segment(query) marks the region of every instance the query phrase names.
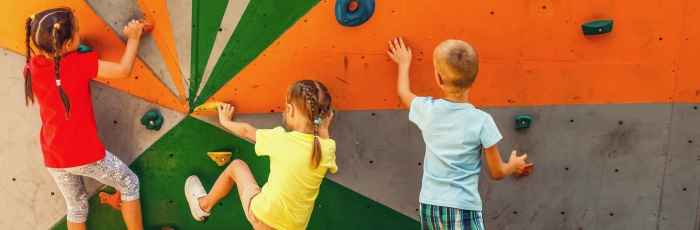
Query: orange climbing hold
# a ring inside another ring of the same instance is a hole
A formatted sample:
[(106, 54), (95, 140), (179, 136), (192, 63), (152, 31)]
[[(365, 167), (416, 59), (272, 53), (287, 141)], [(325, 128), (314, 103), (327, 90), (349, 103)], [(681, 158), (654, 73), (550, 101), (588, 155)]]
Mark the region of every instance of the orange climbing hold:
[(531, 171), (531, 169), (533, 165), (532, 164), (525, 166), (525, 167), (522, 172), (522, 173), (519, 174), (517, 173), (514, 174), (515, 178), (517, 179), (523, 175), (529, 175)]
[(147, 20), (139, 19), (139, 22), (142, 24), (143, 28), (142, 36), (151, 32), (155, 29), (155, 27), (153, 23)]
[(118, 210), (121, 211), (121, 197), (120, 199), (121, 194), (119, 190), (116, 190), (116, 193), (112, 194), (107, 193), (102, 191), (99, 195), (101, 203), (104, 204), (106, 203)]

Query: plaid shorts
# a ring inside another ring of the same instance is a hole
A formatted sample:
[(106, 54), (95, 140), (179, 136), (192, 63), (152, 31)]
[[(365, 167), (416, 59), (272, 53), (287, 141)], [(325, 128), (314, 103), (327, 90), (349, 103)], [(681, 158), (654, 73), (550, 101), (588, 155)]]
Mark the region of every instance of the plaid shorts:
[(420, 214), (422, 229), (427, 230), (464, 230), (468, 229), (475, 230), (483, 230), (484, 226), (481, 211), (462, 210), (462, 209), (439, 206), (425, 204), (421, 203), (420, 208)]

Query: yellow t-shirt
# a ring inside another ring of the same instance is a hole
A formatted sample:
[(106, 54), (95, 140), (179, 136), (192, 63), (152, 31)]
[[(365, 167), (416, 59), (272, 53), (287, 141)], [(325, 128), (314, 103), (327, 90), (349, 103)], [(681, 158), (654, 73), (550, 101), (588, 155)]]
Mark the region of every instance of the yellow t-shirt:
[(336, 144), (334, 140), (319, 138), (322, 154), (319, 168), (313, 169), (311, 165), (311, 151), (314, 139), (313, 135), (296, 132), (286, 132), (284, 128), (279, 127), (272, 129), (259, 129), (256, 134), (255, 150), (258, 156), (270, 156), (270, 172), (268, 181), (262, 188), (262, 192), (251, 201), (251, 210), (259, 220), (276, 229), (305, 229), (310, 219), (315, 200), (319, 192), (321, 183), (327, 171), (334, 173), (338, 170), (335, 161)]

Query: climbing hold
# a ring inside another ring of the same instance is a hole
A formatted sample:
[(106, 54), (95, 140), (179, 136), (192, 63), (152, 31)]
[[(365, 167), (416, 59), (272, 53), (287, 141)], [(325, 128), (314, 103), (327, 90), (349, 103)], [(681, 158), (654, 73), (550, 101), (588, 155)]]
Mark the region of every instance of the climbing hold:
[(89, 47), (85, 45), (81, 44), (79, 44), (78, 47), (77, 52), (82, 53), (92, 52), (93, 50)]
[(612, 31), (613, 24), (613, 20), (596, 20), (598, 21), (594, 21), (583, 24), (582, 27), (584, 35), (596, 35), (601, 34), (608, 33)]
[(207, 153), (213, 161), (217, 163), (217, 165), (222, 166), (226, 165), (229, 162), (232, 155), (232, 153), (230, 152), (209, 152)]
[(375, 6), (375, 0), (336, 0), (335, 13), (336, 19), (341, 25), (349, 27), (359, 26), (369, 20), (373, 13)]
[(121, 197), (120, 199), (121, 194), (119, 190), (116, 190), (116, 193), (112, 194), (107, 193), (102, 191), (99, 195), (101, 203), (101, 204), (105, 204), (106, 203), (116, 209), (120, 211), (121, 211)]
[(514, 177), (517, 179), (523, 175), (529, 175), (531, 171), (533, 165), (529, 165), (527, 166), (523, 169), (522, 173), (519, 174), (517, 173), (514, 174)]
[(158, 131), (160, 130), (162, 126), (164, 121), (164, 117), (161, 115), (153, 111), (148, 111), (141, 119), (141, 124), (145, 126), (149, 130), (153, 130)]
[(142, 30), (142, 36), (151, 32), (154, 30), (154, 24), (151, 22), (147, 20), (139, 19), (139, 21), (142, 25), (143, 29)]
[(531, 119), (529, 116), (525, 115), (521, 115), (521, 116), (516, 117), (515, 122), (516, 122), (515, 127), (516, 130), (519, 130), (525, 128), (529, 128), (531, 123)]
[(218, 112), (217, 106), (220, 105), (224, 104), (223, 102), (213, 101), (212, 102), (208, 102), (194, 108), (194, 112)]

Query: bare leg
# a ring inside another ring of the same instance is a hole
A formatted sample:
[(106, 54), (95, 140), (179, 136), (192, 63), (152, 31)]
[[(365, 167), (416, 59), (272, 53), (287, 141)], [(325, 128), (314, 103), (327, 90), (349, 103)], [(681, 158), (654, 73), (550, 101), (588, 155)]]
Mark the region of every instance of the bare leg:
[(140, 202), (140, 199), (132, 201), (122, 201), (122, 213), (127, 229), (132, 230), (143, 230), (142, 218), (142, 214)]
[(245, 188), (252, 184), (257, 185), (257, 184), (248, 165), (243, 160), (233, 160), (219, 177), (208, 194), (209, 195), (199, 198), (200, 207), (206, 212), (210, 212), (216, 203), (228, 194), (235, 184), (238, 183), (239, 196), (243, 194)]
[(81, 223), (76, 223), (68, 221), (67, 222), (67, 226), (68, 230), (86, 230), (86, 224), (85, 222)]

